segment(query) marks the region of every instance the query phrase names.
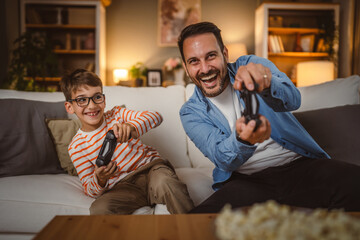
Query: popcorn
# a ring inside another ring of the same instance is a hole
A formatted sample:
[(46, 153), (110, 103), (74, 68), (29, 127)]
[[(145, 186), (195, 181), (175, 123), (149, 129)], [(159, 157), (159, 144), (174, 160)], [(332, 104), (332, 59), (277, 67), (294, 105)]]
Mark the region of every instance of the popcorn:
[(299, 240), (334, 239), (360, 240), (360, 220), (347, 214), (341, 210), (335, 210), (329, 211), (322, 209), (317, 209), (308, 212), (297, 210), (292, 210), (289, 206), (277, 204), (275, 201), (270, 200), (265, 203), (253, 205), (248, 211), (240, 210), (236, 210), (232, 211), (230, 205), (226, 205), (215, 220), (216, 233), (218, 238), (222, 240), (253, 240), (257, 239), (266, 240)]

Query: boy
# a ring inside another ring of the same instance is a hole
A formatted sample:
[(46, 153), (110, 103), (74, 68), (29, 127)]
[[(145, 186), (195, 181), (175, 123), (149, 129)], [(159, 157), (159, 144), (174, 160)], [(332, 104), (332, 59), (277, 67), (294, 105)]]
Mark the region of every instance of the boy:
[[(90, 214), (130, 214), (140, 207), (157, 204), (166, 204), (170, 213), (185, 213), (193, 208), (193, 203), (189, 196), (186, 186), (177, 177), (170, 163), (162, 159), (156, 150), (141, 143), (139, 137), (162, 123), (162, 118), (159, 113), (150, 111), (134, 111), (117, 106), (105, 113), (105, 96), (102, 92), (102, 82), (96, 74), (82, 69), (77, 69), (72, 73), (63, 77), (60, 83), (61, 89), (66, 98), (65, 107), (68, 113), (75, 113), (81, 122), (81, 127), (68, 146), (69, 154), (80, 178), (86, 194), (97, 199), (90, 206)], [(113, 130), (118, 142), (110, 163), (106, 166), (98, 167), (95, 163), (106, 134), (111, 129)]]

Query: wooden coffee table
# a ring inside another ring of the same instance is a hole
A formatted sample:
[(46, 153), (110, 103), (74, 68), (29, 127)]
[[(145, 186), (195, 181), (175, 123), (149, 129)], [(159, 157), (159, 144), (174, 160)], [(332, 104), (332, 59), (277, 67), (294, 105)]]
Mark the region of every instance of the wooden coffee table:
[[(89, 240), (94, 239), (101, 239), (132, 240), (136, 239), (155, 240), (187, 240), (191, 239), (202, 240), (216, 240), (215, 233), (214, 220), (218, 214), (178, 214), (174, 215), (115, 215), (83, 216), (57, 216), (41, 231), (37, 235), (34, 240), (62, 239), (85, 239)], [(360, 218), (360, 212), (351, 212), (350, 215)]]
[(83, 216), (56, 216), (43, 230), (38, 233), (34, 239), (38, 240), (43, 239), (85, 239), (89, 240), (94, 239), (106, 239), (127, 240), (132, 239), (161, 240), (186, 240), (193, 239), (216, 240), (215, 233), (214, 220), (217, 214), (178, 214), (174, 215), (115, 215)]

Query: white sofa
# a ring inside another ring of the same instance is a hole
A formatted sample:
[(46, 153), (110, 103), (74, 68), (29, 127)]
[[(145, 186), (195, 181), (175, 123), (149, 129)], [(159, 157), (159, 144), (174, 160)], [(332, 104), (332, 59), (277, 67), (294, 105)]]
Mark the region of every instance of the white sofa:
[[(155, 110), (162, 114), (164, 121), (158, 128), (152, 130), (142, 137), (143, 142), (156, 148), (162, 156), (166, 158), (173, 164), (180, 179), (186, 183), (191, 196), (196, 206), (213, 193), (211, 186), (213, 165), (194, 145), (187, 137), (182, 127), (179, 115), (179, 110), (188, 97), (192, 95), (195, 86), (191, 84), (185, 88), (181, 86), (172, 86), (165, 88), (131, 88), (115, 86), (111, 87), (104, 87), (104, 92), (106, 96), (106, 109), (110, 109), (115, 105), (125, 104), (127, 108), (138, 110)], [(38, 232), (56, 215), (88, 215), (90, 206), (93, 200), (85, 195), (78, 177), (65, 174), (38, 174), (0, 177), (0, 239), (30, 239)], [(316, 86), (299, 88), (302, 93), (302, 105), (299, 111), (306, 111), (314, 109), (331, 108), (342, 105), (359, 104), (359, 93), (360, 77), (355, 75), (345, 79), (339, 79)], [(23, 92), (11, 90), (0, 90), (0, 99), (8, 99), (12, 98), (51, 102), (64, 101), (63, 93), (59, 92), (52, 93), (36, 92)], [(137, 211), (138, 214), (163, 214), (167, 213), (166, 207), (159, 205), (155, 209), (143, 208)], [(15, 126), (0, 126), (2, 128)]]

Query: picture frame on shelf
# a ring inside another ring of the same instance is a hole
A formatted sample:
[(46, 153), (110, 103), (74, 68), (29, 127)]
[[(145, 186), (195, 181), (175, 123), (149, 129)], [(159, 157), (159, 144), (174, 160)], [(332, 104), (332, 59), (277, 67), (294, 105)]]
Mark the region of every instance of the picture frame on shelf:
[(304, 52), (314, 52), (314, 48), (315, 36), (314, 34), (309, 34), (305, 35), (302, 35), (300, 39), (300, 44), (303, 51)]
[(191, 24), (200, 22), (201, 18), (201, 0), (179, 0), (175, 1), (163, 0), (158, 0), (158, 38), (159, 46), (166, 47), (172, 47), (177, 46), (177, 40), (180, 33), (183, 28)]
[(150, 87), (158, 87), (162, 86), (162, 80), (163, 82), (162, 75), (162, 70), (160, 69), (149, 69), (147, 72), (147, 85)]

